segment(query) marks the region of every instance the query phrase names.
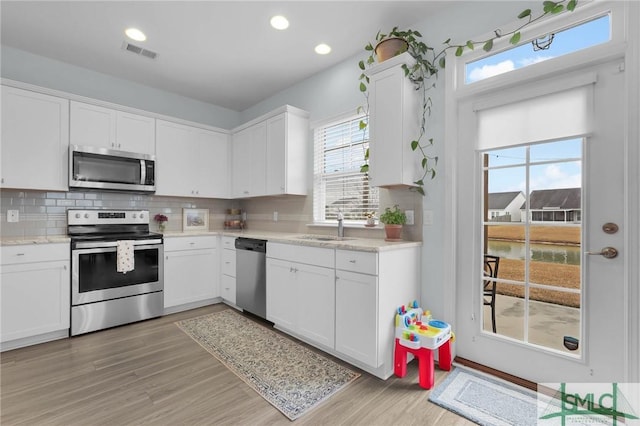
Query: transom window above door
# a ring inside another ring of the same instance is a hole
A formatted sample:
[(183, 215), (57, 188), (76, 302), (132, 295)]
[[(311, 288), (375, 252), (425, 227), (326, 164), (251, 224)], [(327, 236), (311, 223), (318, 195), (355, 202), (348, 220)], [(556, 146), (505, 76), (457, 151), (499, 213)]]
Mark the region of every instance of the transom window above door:
[(469, 85), (489, 78), (552, 59), (608, 42), (612, 39), (611, 32), (611, 15), (608, 13), (602, 16), (583, 22), (564, 30), (546, 34), (529, 42), (507, 49), (495, 54), (465, 63), (465, 84)]

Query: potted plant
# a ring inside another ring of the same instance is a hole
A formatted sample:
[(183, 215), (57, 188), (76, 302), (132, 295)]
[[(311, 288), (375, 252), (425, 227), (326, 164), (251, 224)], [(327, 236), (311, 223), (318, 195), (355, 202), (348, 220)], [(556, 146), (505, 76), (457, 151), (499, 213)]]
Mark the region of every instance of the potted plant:
[[(412, 150), (420, 156), (423, 175), (414, 182), (416, 191), (425, 196), (424, 181), (428, 175), (432, 180), (436, 175), (438, 156), (431, 156), (427, 154), (429, 148), (434, 142), (433, 138), (426, 138), (427, 120), (431, 113), (433, 104), (429, 94), (429, 89), (435, 87), (435, 78), (438, 74), (439, 70), (445, 67), (445, 56), (448, 51), (455, 48), (455, 56), (461, 56), (465, 50), (474, 50), (476, 46), (481, 46), (484, 51), (488, 52), (492, 50), (495, 40), (508, 37), (509, 43), (513, 45), (519, 45), (521, 36), (521, 30), (527, 26), (549, 15), (553, 15), (566, 11), (574, 11), (579, 0), (544, 0), (543, 5), (543, 10), (538, 16), (534, 16), (531, 9), (525, 9), (516, 17), (524, 22), (512, 31), (506, 32), (496, 28), (493, 35), (484, 40), (475, 41), (469, 40), (462, 44), (452, 43), (450, 38), (443, 42), (443, 47), (438, 51), (424, 43), (420, 32), (409, 29), (402, 31), (395, 27), (387, 34), (378, 31), (375, 39), (376, 45), (369, 43), (365, 46), (365, 50), (370, 55), (364, 60), (360, 60), (358, 66), (362, 72), (359, 78), (359, 88), (365, 97), (366, 105), (357, 109), (364, 112), (366, 117), (360, 121), (359, 126), (364, 136), (368, 121), (368, 90), (369, 78), (364, 71), (369, 67), (388, 58), (380, 59), (375, 58), (378, 52), (387, 41), (400, 39), (406, 43), (406, 48), (393, 47), (389, 58), (406, 51), (411, 55), (415, 62), (413, 65), (402, 65), (405, 75), (415, 86), (416, 91), (420, 93), (422, 106), (419, 131), (413, 140), (409, 141)], [(366, 174), (369, 170), (369, 149), (364, 152), (364, 163), (360, 171)]]
[(385, 224), (386, 241), (401, 241), (402, 228), (406, 221), (406, 215), (403, 210), (399, 210), (399, 205), (394, 205), (393, 209), (389, 207), (386, 207), (384, 212), (380, 216), (380, 222)]

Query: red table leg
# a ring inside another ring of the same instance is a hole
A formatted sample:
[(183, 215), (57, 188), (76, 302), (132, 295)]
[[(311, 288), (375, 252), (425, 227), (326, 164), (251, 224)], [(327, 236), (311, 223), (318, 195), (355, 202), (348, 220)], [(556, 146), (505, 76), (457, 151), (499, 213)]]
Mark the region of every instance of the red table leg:
[(401, 345), (398, 338), (395, 339), (394, 364), (394, 373), (396, 376), (401, 378), (406, 376), (407, 366), (407, 348)]
[(450, 339), (438, 348), (439, 353), (439, 358), (438, 362), (439, 368), (446, 371), (450, 371), (452, 363), (451, 356), (451, 339)]
[(434, 383), (434, 360), (433, 351), (426, 348), (422, 348), (414, 352), (414, 353), (418, 359), (419, 365), (419, 385), (423, 388), (428, 390), (432, 388)]

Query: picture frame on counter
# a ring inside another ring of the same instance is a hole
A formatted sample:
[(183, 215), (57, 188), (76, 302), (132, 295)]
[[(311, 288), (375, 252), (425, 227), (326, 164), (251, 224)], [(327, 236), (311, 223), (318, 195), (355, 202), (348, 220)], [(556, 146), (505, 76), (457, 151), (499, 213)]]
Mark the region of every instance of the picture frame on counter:
[(183, 208), (183, 231), (207, 231), (209, 228), (209, 209), (201, 209)]

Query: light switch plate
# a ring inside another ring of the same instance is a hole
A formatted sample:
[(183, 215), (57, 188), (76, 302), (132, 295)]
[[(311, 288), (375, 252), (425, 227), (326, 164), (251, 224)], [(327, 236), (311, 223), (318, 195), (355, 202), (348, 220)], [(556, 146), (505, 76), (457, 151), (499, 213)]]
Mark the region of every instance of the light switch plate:
[(7, 213), (7, 222), (19, 222), (19, 210), (8, 210)]
[(424, 210), (423, 215), (423, 225), (433, 225), (433, 211), (431, 210)]
[(276, 222), (278, 221), (278, 213), (279, 212), (275, 211), (273, 213), (273, 221)]

